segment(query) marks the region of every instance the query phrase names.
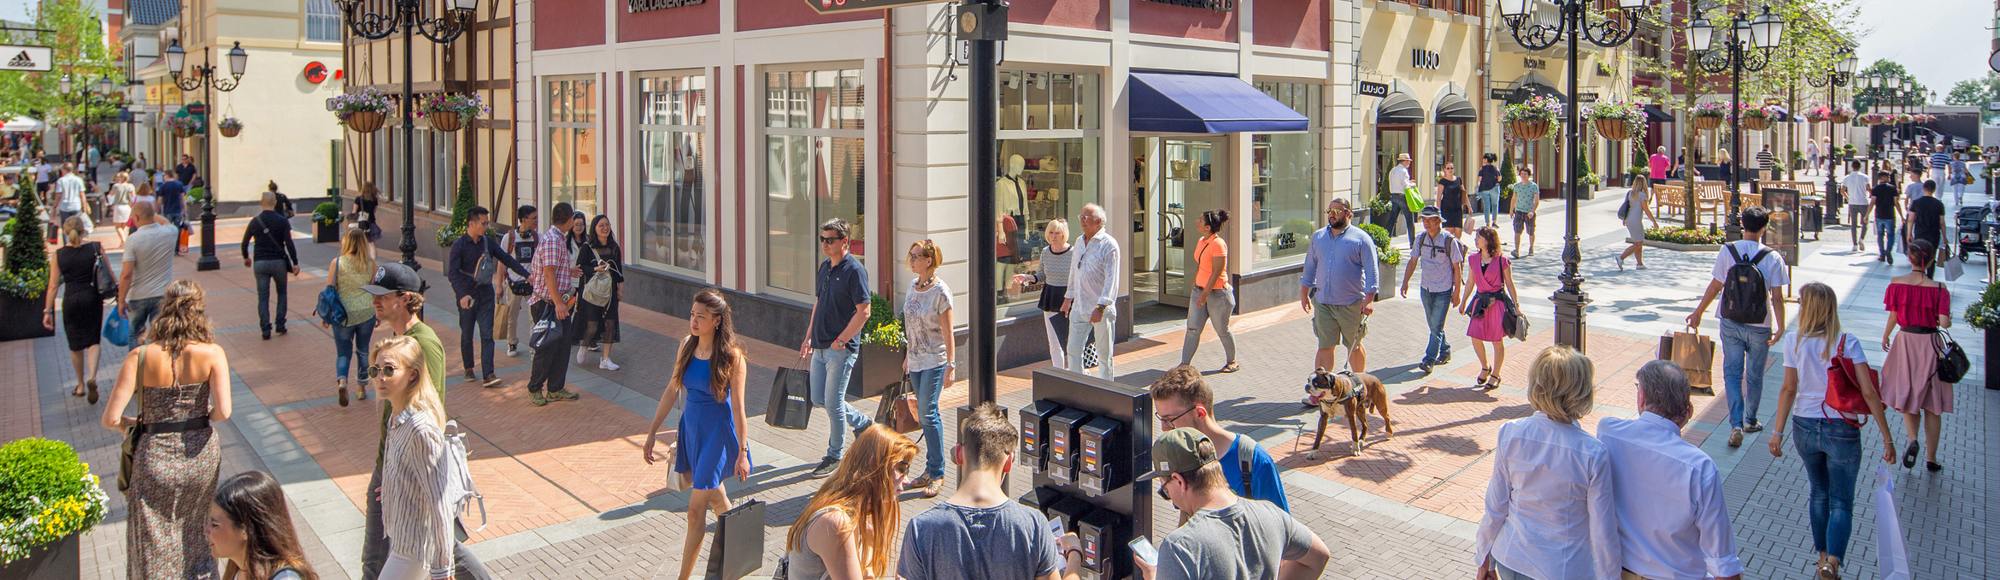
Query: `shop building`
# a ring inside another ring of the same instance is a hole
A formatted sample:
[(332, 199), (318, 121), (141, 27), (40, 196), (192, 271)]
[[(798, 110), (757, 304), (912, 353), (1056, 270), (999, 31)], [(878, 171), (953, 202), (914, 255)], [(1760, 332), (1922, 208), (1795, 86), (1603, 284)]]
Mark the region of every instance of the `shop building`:
[(1408, 152), (1413, 160), (1412, 177), (1428, 195), (1446, 163), (1453, 164), (1461, 177), (1477, 173), (1481, 153), (1498, 150), (1488, 145), (1487, 135), (1497, 127), (1498, 114), (1484, 111), (1489, 93), (1486, 89), (1483, 14), (1493, 9), (1478, 0), (1414, 0), (1410, 2), (1363, 0), (1357, 9), (1362, 36), (1357, 55), (1361, 95), (1355, 109), (1360, 127), (1357, 150), (1369, 152), (1355, 166), (1366, 173), (1359, 187), (1366, 201), (1383, 195), (1397, 156)]
[[(1489, 39), (1489, 98), (1485, 110), (1491, 129), (1483, 150), (1499, 154), (1510, 149), (1516, 167), (1532, 167), (1544, 198), (1555, 198), (1569, 185), (1564, 158), (1565, 137), (1561, 130), (1550, 131), (1547, 136), (1535, 140), (1509, 139), (1502, 118), (1506, 105), (1520, 103), (1538, 95), (1567, 99), (1569, 67), (1566, 44), (1532, 52), (1516, 42), (1503, 19), (1490, 19)], [(1633, 44), (1608, 49), (1582, 41), (1575, 66), (1579, 72), (1576, 102), (1580, 108), (1598, 101), (1633, 101), (1633, 70), (1629, 56)], [(1582, 142), (1590, 174), (1597, 175), (1599, 184), (1584, 188), (1586, 199), (1597, 189), (1620, 184), (1624, 169), (1634, 164), (1634, 149), (1646, 145), (1644, 140), (1609, 141), (1599, 136), (1586, 116), (1581, 116)], [(1553, 5), (1537, 4), (1530, 19), (1556, 19)], [(1649, 130), (1663, 125), (1648, 123)]]
[[(1076, 217), (1086, 203), (1102, 204), (1127, 263), (1121, 274), (1120, 337), (1153, 321), (1178, 320), (1190, 294), (1186, 266), (1200, 236), (1195, 222), (1206, 209), (1229, 209), (1230, 269), (1245, 311), (1295, 301), (1306, 242), (1327, 199), (1352, 196), (1353, 42), (1329, 34), (1355, 29), (1349, 0), (1253, 0), (1188, 6), (1149, 0), (1020, 0), (1012, 3), (1001, 71), (998, 175), (996, 241), (970, 239), (966, 75), (945, 3), (823, 16), (799, 0), (659, 2), (517, 0), (524, 49), (518, 52), (521, 134), (517, 150), (522, 198), (543, 206), (568, 201), (590, 215), (609, 214), (628, 249), (628, 301), (647, 308), (683, 314), (693, 292), (711, 285), (730, 291), (744, 334), (771, 341), (797, 340), (809, 317), (820, 222), (839, 216), (853, 224), (853, 248), (870, 270), (875, 292), (898, 298), (913, 278), (902, 258), (912, 242), (932, 238), (946, 251), (941, 274), (965, 306), (973, 267), (994, 268), (1002, 281), (1037, 268), (1045, 224), (1061, 217), (1080, 235)], [(1011, 365), (1047, 356), (1034, 288), (999, 288), (1001, 362)], [(971, 264), (967, 254), (974, 243), (996, 244), (998, 264)]]

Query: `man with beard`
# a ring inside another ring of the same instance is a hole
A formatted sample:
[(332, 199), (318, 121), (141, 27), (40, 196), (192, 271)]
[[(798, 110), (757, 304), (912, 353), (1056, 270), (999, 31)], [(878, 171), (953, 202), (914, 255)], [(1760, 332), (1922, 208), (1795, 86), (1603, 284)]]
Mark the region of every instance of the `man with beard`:
[(1327, 226), (1318, 230), (1312, 235), (1303, 271), (1300, 299), (1302, 308), (1313, 317), (1313, 328), (1319, 345), (1315, 363), (1318, 369), (1336, 370), (1334, 347), (1343, 346), (1348, 350), (1349, 368), (1358, 372), (1365, 371), (1365, 351), (1361, 343), (1366, 333), (1366, 318), (1373, 310), (1372, 303), (1378, 290), (1376, 246), (1369, 235), (1350, 225), (1351, 209), (1346, 199), (1334, 199), (1327, 206)]

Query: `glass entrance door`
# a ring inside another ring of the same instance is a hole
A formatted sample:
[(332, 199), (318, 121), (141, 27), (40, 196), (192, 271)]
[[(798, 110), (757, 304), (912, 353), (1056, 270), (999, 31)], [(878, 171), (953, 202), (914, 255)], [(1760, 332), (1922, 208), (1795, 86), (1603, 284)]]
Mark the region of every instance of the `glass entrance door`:
[(1187, 307), (1191, 298), (1194, 269), (1191, 255), (1201, 236), (1198, 221), (1203, 212), (1227, 207), (1226, 185), (1229, 181), (1225, 136), (1163, 139), (1155, 167), (1160, 171), (1157, 203), (1151, 204), (1159, 221), (1157, 246), (1160, 250), (1159, 270), (1160, 302), (1176, 306)]

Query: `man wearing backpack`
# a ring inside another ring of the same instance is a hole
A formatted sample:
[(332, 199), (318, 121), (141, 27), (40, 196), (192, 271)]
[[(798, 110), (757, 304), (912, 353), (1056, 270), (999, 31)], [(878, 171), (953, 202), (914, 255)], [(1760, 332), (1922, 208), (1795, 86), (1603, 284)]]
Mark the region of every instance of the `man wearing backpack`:
[[(514, 273), (526, 278), (530, 274), (515, 257), (486, 235), (490, 221), (490, 210), (476, 205), (468, 213), (465, 234), (452, 243), (446, 273), (455, 293), (459, 316), (461, 357), (466, 383), (479, 381), (486, 387), (499, 387), (501, 383), (495, 372), (494, 357), (494, 306), (497, 299), (493, 281), (498, 277), (496, 271), (501, 264)], [(479, 340), (480, 368), (483, 372), (483, 379), (474, 373), (474, 338)]]
[(1782, 289), (1789, 281), (1786, 266), (1774, 250), (1758, 242), (1769, 220), (1769, 209), (1753, 206), (1742, 210), (1740, 216), (1742, 239), (1728, 243), (1719, 251), (1712, 273), (1712, 279), (1699, 304), (1686, 319), (1689, 328), (1698, 328), (1709, 305), (1720, 295), (1723, 302), (1718, 312), (1722, 338), (1724, 383), (1730, 411), (1731, 433), (1728, 443), (1732, 447), (1740, 447), (1744, 432), (1755, 433), (1762, 429), (1757, 412), (1769, 348), (1784, 335), (1786, 319)]
[(1289, 513), (1286, 490), (1279, 471), (1272, 457), (1251, 438), (1225, 430), (1216, 419), (1213, 392), (1196, 369), (1188, 365), (1182, 365), (1169, 371), (1149, 387), (1162, 432), (1184, 427), (1193, 428), (1212, 441), (1222, 441), (1227, 445), (1219, 459), (1223, 477), (1231, 491), (1239, 497), (1266, 501)]

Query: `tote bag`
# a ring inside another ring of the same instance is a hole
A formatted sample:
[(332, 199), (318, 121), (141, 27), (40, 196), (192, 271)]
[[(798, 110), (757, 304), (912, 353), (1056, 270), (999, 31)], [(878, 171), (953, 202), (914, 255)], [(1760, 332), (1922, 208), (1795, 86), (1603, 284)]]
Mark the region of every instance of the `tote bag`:
[(776, 371), (766, 408), (765, 417), (767, 424), (774, 427), (793, 430), (804, 430), (810, 422), (812, 407), (809, 396), (809, 374), (807, 370), (779, 367)]
[(1885, 467), (1876, 465), (1878, 484), (1873, 493), (1878, 531), (1877, 541), (1878, 563), (1882, 580), (1910, 580), (1912, 576), (1908, 555), (1896, 504), (1894, 500), (1894, 479)]
[(716, 532), (707, 559), (706, 578), (718, 580), (739, 580), (760, 569), (765, 548), (766, 532), (765, 519), (766, 503), (753, 499), (719, 515)]

